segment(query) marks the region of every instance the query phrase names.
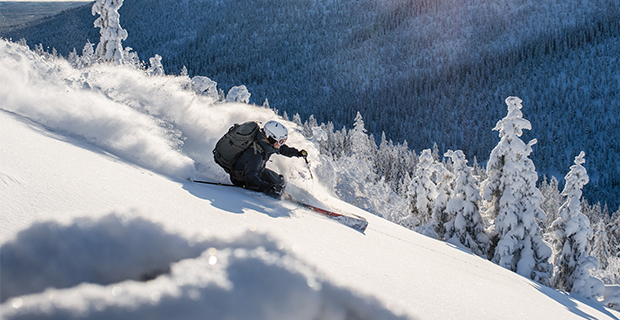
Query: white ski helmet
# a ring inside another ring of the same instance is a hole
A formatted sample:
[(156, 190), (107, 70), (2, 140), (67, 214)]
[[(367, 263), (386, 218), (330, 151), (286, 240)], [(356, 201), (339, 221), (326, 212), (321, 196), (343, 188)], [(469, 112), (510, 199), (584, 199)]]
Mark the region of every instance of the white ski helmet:
[(263, 129), (266, 137), (273, 145), (277, 141), (281, 146), (285, 143), (288, 137), (288, 131), (286, 127), (280, 123), (272, 120), (273, 121), (269, 121), (265, 124)]

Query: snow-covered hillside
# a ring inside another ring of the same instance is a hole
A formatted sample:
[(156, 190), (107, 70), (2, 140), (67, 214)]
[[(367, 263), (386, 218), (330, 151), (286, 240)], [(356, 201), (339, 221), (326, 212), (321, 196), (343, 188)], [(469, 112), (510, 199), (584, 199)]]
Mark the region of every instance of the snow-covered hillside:
[[(617, 0), (383, 0), (316, 0), (310, 1), (238, 0), (233, 3), (217, 0), (127, 0), (119, 10), (121, 24), (129, 34), (123, 45), (134, 49), (144, 62), (158, 53), (168, 74), (179, 74), (185, 65), (190, 75), (205, 75), (218, 82), (224, 90), (243, 83), (253, 93), (251, 102), (260, 104), (268, 98), (272, 106), (291, 115), (298, 113), (306, 120), (313, 114), (320, 123), (334, 122), (336, 130), (349, 125), (359, 111), (366, 120), (367, 128), (378, 141), (383, 131), (392, 141), (404, 143), (418, 152), (437, 144), (440, 151), (462, 150), (468, 158), (484, 163), (498, 139), (491, 129), (503, 115), (505, 97), (518, 95), (524, 102), (524, 114), (533, 124), (525, 139), (538, 138), (532, 157), (540, 175), (553, 176), (560, 182), (580, 150), (586, 151), (590, 182), (583, 191), (590, 204), (605, 203), (615, 212), (620, 204), (620, 161), (616, 150), (620, 150), (620, 128), (617, 110), (620, 103), (617, 58), (620, 54), (620, 12)], [(0, 33), (3, 38), (24, 39), (31, 45), (66, 56), (75, 48), (79, 53), (88, 39), (95, 44), (101, 36), (93, 24), (92, 6), (86, 4), (50, 19)]]
[(236, 103), (214, 104), (212, 100), (184, 89), (187, 77), (149, 77), (143, 72), (120, 67), (98, 66), (77, 71), (61, 60), (46, 60), (18, 44), (2, 41), (0, 45), (0, 226), (0, 313), (4, 319), (77, 318), (102, 319), (355, 319), (618, 319), (620, 314), (593, 302), (539, 285), (472, 254), (418, 234), (339, 201), (323, 189), (319, 181), (329, 175), (311, 142), (303, 139), (293, 123), (287, 123), (293, 130), (288, 144), (310, 150), (316, 180), (307, 178), (305, 163), (298, 159), (276, 159), (271, 165), (287, 175), (290, 193), (316, 204), (365, 216), (370, 223), (367, 232), (361, 233), (292, 204), (240, 189), (195, 184), (187, 181), (190, 176), (225, 182), (225, 172), (211, 162), (211, 150), (216, 140), (232, 123), (252, 119), (264, 121), (278, 117), (269, 109)]

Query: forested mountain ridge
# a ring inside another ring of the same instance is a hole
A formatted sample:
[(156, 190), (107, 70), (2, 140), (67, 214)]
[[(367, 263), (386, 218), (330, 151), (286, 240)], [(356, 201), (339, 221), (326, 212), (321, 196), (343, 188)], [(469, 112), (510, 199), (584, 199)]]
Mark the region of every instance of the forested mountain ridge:
[[(358, 110), (363, 115), (368, 131), (379, 138), (383, 130), (388, 138), (400, 142), (407, 140), (409, 147), (420, 151), (437, 143), (440, 150), (462, 149), (469, 158), (484, 162), (499, 138), (490, 129), (504, 115), (504, 97), (515, 95), (523, 98), (524, 114), (532, 123), (532, 129), (523, 139), (538, 138), (532, 157), (539, 174), (555, 175), (560, 181), (580, 149), (586, 151), (591, 182), (583, 190), (590, 202), (603, 201), (616, 208), (620, 191), (618, 108), (618, 57), (620, 53), (620, 17), (616, 3), (610, 0), (582, 1), (491, 1), (469, 0), (381, 1), (278, 1), (274, 0), (225, 2), (192, 0), (147, 2), (142, 0), (126, 0), (120, 10), (122, 26), (130, 33), (123, 45), (134, 48), (143, 61), (159, 53), (167, 73), (178, 73), (185, 65), (190, 75), (205, 75), (216, 81), (225, 90), (240, 83), (248, 87), (254, 103), (260, 104), (268, 97), (271, 107), (307, 118), (313, 113), (319, 122), (333, 122), (336, 127), (349, 126)], [(95, 18), (88, 4), (37, 24), (2, 34), (5, 38), (25, 38), (31, 46), (40, 43), (65, 55), (75, 48), (79, 51), (88, 38), (94, 44), (100, 36), (92, 24)]]
[(32, 21), (57, 14), (62, 11), (84, 5), (84, 2), (66, 1), (28, 2), (0, 1), (0, 30), (9, 27), (14, 28)]

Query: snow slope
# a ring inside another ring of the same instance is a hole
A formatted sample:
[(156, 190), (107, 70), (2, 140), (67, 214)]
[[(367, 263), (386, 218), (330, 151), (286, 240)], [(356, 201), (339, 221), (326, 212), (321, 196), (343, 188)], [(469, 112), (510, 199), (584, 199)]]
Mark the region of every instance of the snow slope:
[[(120, 68), (99, 67), (77, 72), (61, 61), (44, 60), (14, 43), (0, 42), (0, 314), (7, 319), (51, 318), (128, 319), (349, 319), (618, 319), (620, 314), (589, 301), (539, 285), (476, 256), (418, 234), (339, 201), (323, 190), (321, 184), (302, 175), (306, 163), (292, 159), (270, 163), (287, 174), (293, 194), (338, 210), (356, 213), (367, 218), (370, 225), (364, 234), (290, 204), (241, 189), (194, 184), (185, 180), (191, 176), (220, 180), (226, 176), (210, 163), (212, 144), (231, 123), (253, 118), (264, 120), (277, 117), (268, 109), (238, 104), (216, 105), (181, 88), (182, 79), (148, 77), (141, 72)], [(292, 131), (290, 144), (311, 150), (317, 181), (330, 173), (322, 165), (311, 143)]]

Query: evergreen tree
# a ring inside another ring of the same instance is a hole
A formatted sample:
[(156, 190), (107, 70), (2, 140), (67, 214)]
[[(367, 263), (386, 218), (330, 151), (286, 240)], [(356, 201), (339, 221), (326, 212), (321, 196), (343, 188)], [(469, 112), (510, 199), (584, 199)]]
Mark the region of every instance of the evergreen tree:
[(120, 25), (120, 15), (117, 10), (123, 5), (123, 0), (98, 0), (93, 4), (92, 11), (92, 15), (99, 14), (99, 18), (95, 19), (94, 26), (100, 29), (100, 41), (95, 51), (95, 56), (99, 61), (110, 62), (114, 62), (118, 64), (123, 64), (125, 59), (124, 55), (125, 53), (122, 46), (121, 41), (126, 40), (128, 35), (126, 30), (122, 29)]
[(353, 127), (347, 135), (344, 129), (342, 134), (347, 136), (344, 140), (345, 152), (336, 162), (337, 173), (336, 184), (336, 192), (340, 198), (346, 201), (392, 221), (397, 220), (401, 212), (405, 211), (406, 205), (392, 190), (383, 177), (377, 175), (375, 170), (377, 147), (372, 136), (367, 135), (361, 114), (358, 111)]
[(557, 270), (553, 282), (555, 288), (579, 294), (587, 298), (596, 298), (603, 295), (604, 286), (602, 281), (591, 276), (591, 272), (598, 268), (599, 264), (596, 258), (589, 255), (591, 249), (589, 241), (592, 237), (592, 232), (587, 217), (581, 213), (580, 199), (582, 195), (582, 188), (589, 180), (586, 170), (583, 166), (585, 153), (582, 151), (575, 159), (575, 163), (565, 178), (566, 182), (562, 195), (566, 197), (566, 202), (559, 208), (560, 216), (550, 227), (556, 234), (553, 242), (555, 253), (555, 265)]
[(541, 209), (545, 212), (547, 219), (543, 222), (543, 226), (540, 227), (545, 230), (557, 219), (560, 206), (561, 206), (563, 201), (562, 197), (560, 193), (558, 181), (553, 175), (549, 181), (545, 175), (541, 184), (540, 189), (544, 199), (541, 205)]
[(400, 224), (411, 229), (415, 229), (416, 227), (426, 225), (430, 220), (434, 204), (434, 200), (437, 196), (436, 186), (431, 179), (434, 169), (433, 165), (434, 161), (430, 149), (424, 149), (420, 155), (418, 163), (416, 167), (416, 172), (410, 183), (406, 194), (406, 198), (409, 205), (408, 215), (401, 219)]
[(473, 169), (467, 166), (467, 161), (462, 151), (449, 151), (444, 155), (452, 159), (455, 177), (453, 191), (447, 204), (447, 212), (449, 220), (445, 225), (445, 240), (458, 246), (467, 248), (477, 255), (486, 258), (489, 248), (489, 239), (485, 233), (485, 227), (484, 222), (480, 213), (479, 205), (481, 200), (478, 182), (473, 175)]
[(546, 176), (543, 176), (543, 180), (540, 185), (540, 189), (544, 199), (541, 205), (541, 209), (545, 212), (547, 219), (545, 220), (538, 220), (541, 229), (543, 233), (543, 238), (547, 243), (551, 243), (554, 235), (554, 232), (550, 230), (550, 226), (557, 218), (559, 213), (559, 209), (563, 201), (563, 198), (560, 193), (557, 180), (553, 175), (549, 181)]
[(433, 201), (433, 207), (431, 215), (431, 220), (425, 228), (426, 229), (423, 233), (440, 240), (445, 240), (445, 236), (446, 230), (445, 225), (449, 220), (447, 210), (448, 201), (453, 192), (453, 188), (452, 184), (454, 180), (454, 174), (447, 169), (443, 162), (435, 161), (434, 164), (434, 172), (437, 195)]
[(162, 58), (159, 54), (155, 54), (155, 56), (149, 59), (150, 65), (151, 66), (147, 69), (147, 73), (152, 76), (164, 76), (165, 74), (163, 66), (161, 62)]
[(487, 178), (486, 174), (486, 170), (478, 164), (477, 157), (475, 156), (474, 155), (472, 169), (472, 173), (477, 180), (479, 181), (483, 181)]
[[(348, 135), (346, 127), (344, 127), (339, 131), (335, 130), (327, 131), (329, 136), (331, 132), (330, 142), (328, 146), (329, 150), (331, 150), (332, 157), (335, 159), (339, 159), (345, 155), (345, 146), (347, 145)], [(332, 126), (330, 127), (333, 128), (333, 123), (328, 123), (328, 126)]]
[(612, 247), (609, 236), (608, 231), (607, 225), (604, 219), (600, 219), (596, 224), (593, 231), (594, 231), (593, 239), (592, 254), (599, 262), (599, 269), (606, 269), (609, 263), (608, 262), (609, 258), (612, 257)]
[(620, 257), (620, 209), (614, 213), (611, 218), (611, 221), (608, 226), (609, 233), (610, 237), (611, 255), (613, 257)]
[(345, 152), (348, 156), (352, 156), (360, 160), (366, 161), (370, 161), (374, 156), (376, 150), (373, 150), (371, 143), (366, 130), (362, 116), (358, 111), (356, 117), (354, 120), (353, 129), (349, 131)]
[(594, 205), (590, 206), (587, 199), (582, 199), (581, 204), (582, 213), (589, 219), (591, 225), (595, 225), (599, 220), (603, 219), (607, 222), (609, 222), (609, 219), (604, 217), (609, 214), (603, 212), (608, 210), (607, 209), (603, 209), (600, 202), (598, 202)]
[(87, 41), (82, 51), (81, 57), (77, 52), (75, 48), (73, 50), (68, 56), (67, 60), (72, 64), (74, 68), (78, 69), (82, 69), (90, 66), (97, 61), (94, 54), (93, 44)]
[(510, 270), (543, 284), (547, 283), (553, 267), (548, 262), (552, 250), (542, 241), (537, 219), (544, 220), (546, 216), (540, 207), (543, 198), (541, 193), (536, 186), (537, 176), (533, 162), (528, 157), (532, 151), (532, 146), (536, 143), (535, 139), (526, 144), (519, 138), (523, 133), (524, 129), (531, 130), (531, 123), (522, 117), (522, 100), (516, 97), (509, 97), (505, 100), (508, 107), (508, 115), (503, 119), (499, 121), (493, 130), (497, 130), (501, 139), (497, 146), (492, 150), (487, 166), (487, 173), (488, 177), (483, 183), (483, 199), (488, 202), (487, 215), (494, 218), (494, 234), (492, 250), (492, 261)]
[(375, 168), (378, 175), (385, 178), (386, 182), (390, 184), (394, 190), (394, 184), (392, 180), (392, 173), (395, 169), (395, 165), (397, 164), (397, 159), (396, 150), (392, 142), (387, 140), (385, 133), (386, 132), (382, 132), (381, 139), (378, 149), (377, 155), (375, 159)]

